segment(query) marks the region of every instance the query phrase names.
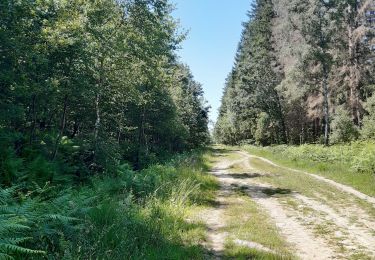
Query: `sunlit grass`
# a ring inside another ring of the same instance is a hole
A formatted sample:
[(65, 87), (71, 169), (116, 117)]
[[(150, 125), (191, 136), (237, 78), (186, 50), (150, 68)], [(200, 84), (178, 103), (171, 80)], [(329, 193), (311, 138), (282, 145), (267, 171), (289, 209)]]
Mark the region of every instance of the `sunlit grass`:
[(88, 189), (88, 192), (100, 196), (104, 194), (105, 198), (98, 200), (99, 205), (93, 207), (86, 216), (87, 220), (85, 231), (80, 234), (76, 246), (72, 251), (72, 257), (82, 259), (204, 259), (207, 254), (207, 249), (201, 246), (206, 239), (207, 228), (205, 224), (195, 216), (204, 209), (211, 207), (215, 198), (218, 187), (217, 180), (207, 172), (210, 168), (209, 161), (212, 157), (212, 151), (206, 150), (186, 155), (179, 156), (164, 165), (156, 165), (135, 174), (131, 178), (131, 172), (126, 171), (115, 179), (108, 178), (95, 180), (94, 185), (98, 191)]
[[(361, 210), (370, 217), (375, 217), (375, 210), (371, 204), (356, 197), (310, 175), (273, 165), (263, 160), (253, 157), (249, 158), (248, 164), (244, 157), (236, 163), (236, 159), (231, 160), (234, 164), (227, 170), (228, 176), (233, 175), (234, 178), (250, 178), (256, 183), (267, 185), (271, 185), (270, 190), (264, 189), (263, 193), (276, 198), (288, 211), (293, 212), (301, 222), (317, 236), (323, 238), (339, 253), (345, 255), (351, 259), (369, 259), (367, 253), (360, 248), (354, 252), (341, 244), (342, 240), (346, 238), (345, 231), (342, 238), (337, 236), (336, 231), (341, 228), (325, 217), (325, 213), (321, 212), (313, 206), (306, 205), (295, 195), (299, 194), (319, 203), (319, 201), (341, 214), (345, 214), (353, 225), (361, 225), (356, 212), (351, 210), (344, 212), (343, 209), (356, 209)], [(274, 225), (265, 212), (258, 208), (256, 203), (248, 195), (246, 186), (232, 187), (232, 195), (225, 200), (225, 221), (227, 225), (222, 231), (228, 234), (225, 246), (225, 256), (229, 259), (288, 259), (292, 257), (288, 252), (288, 247)], [(275, 254), (238, 244), (238, 240), (258, 243), (276, 252)], [(230, 158), (229, 154), (235, 153), (235, 148), (225, 149), (226, 158)], [(260, 153), (256, 154), (251, 152), (251, 154), (267, 157)], [(231, 158), (238, 158), (232, 154)], [(326, 169), (324, 166), (319, 168)], [(291, 168), (296, 168), (290, 165)]]
[(317, 200), (323, 201), (334, 208), (338, 208), (346, 206), (352, 203), (361, 207), (370, 215), (375, 216), (375, 210), (372, 205), (345, 192), (340, 190), (329, 184), (321, 181), (309, 175), (289, 170), (271, 165), (268, 163), (256, 158), (251, 158), (250, 160), (252, 167), (261, 172), (268, 173), (263, 176), (259, 177), (258, 181), (269, 183), (276, 187), (284, 189), (289, 189), (293, 191), (316, 199)]
[[(313, 157), (307, 153), (314, 153), (314, 145), (310, 145), (312, 148), (307, 151), (303, 151), (303, 148), (294, 147), (290, 148), (283, 146), (279, 149), (277, 148), (266, 148), (251, 146), (245, 146), (244, 149), (252, 154), (264, 157), (286, 167), (290, 167), (320, 175), (328, 178), (343, 184), (351, 186), (364, 193), (371, 196), (375, 196), (375, 175), (371, 170), (360, 172), (358, 172), (354, 169), (353, 154), (347, 152), (333, 157), (329, 161), (324, 157), (320, 162), (318, 155)], [(327, 152), (327, 156), (329, 156), (329, 152), (335, 153), (339, 153), (338, 151), (351, 149), (349, 145), (347, 147), (333, 148), (323, 148), (319, 147), (319, 155), (325, 151)], [(293, 149), (293, 156), (288, 157), (288, 151)], [(301, 152), (298, 156), (294, 154)]]
[[(225, 204), (223, 221), (226, 225), (219, 231), (227, 234), (225, 244), (224, 258), (231, 259), (294, 259), (288, 246), (283, 237), (279, 233), (277, 228), (270, 218), (251, 198), (247, 193), (246, 189), (242, 189), (242, 187), (232, 187), (231, 196), (225, 197), (223, 203)], [(237, 147), (216, 146), (216, 151), (219, 151), (219, 157), (215, 160), (226, 160), (234, 162), (243, 158), (240, 154), (236, 153)], [(243, 174), (247, 169), (243, 169), (244, 165), (239, 162), (232, 165), (227, 171), (229, 173)], [(270, 252), (265, 251), (258, 248), (250, 248), (236, 243), (236, 240), (251, 242), (256, 243), (270, 250)]]
[[(258, 158), (250, 158), (249, 162), (254, 172), (259, 173), (256, 177), (256, 181), (261, 183), (270, 184), (278, 190), (288, 190), (312, 198), (317, 201), (320, 201), (339, 211), (352, 205), (362, 208), (370, 216), (375, 216), (375, 210), (370, 204), (336, 188), (309, 175), (279, 167), (270, 164)], [(322, 213), (304, 204), (299, 199), (292, 196), (288, 196), (284, 198), (281, 196), (279, 201), (286, 207), (301, 216), (303, 220), (311, 219), (311, 221), (301, 221), (306, 225), (310, 227), (317, 236), (325, 238), (331, 245), (335, 247), (337, 251), (349, 256), (352, 259), (357, 259), (358, 255), (364, 259), (369, 259), (366, 253), (360, 253), (359, 250), (353, 252), (348, 249), (341, 246), (341, 240), (336, 237), (335, 231), (339, 230), (336, 224), (324, 218), (318, 218), (322, 221), (314, 221), (314, 216)], [(243, 164), (237, 164), (235, 167), (238, 172), (248, 172)], [(350, 218), (355, 225), (360, 225), (354, 218)], [(345, 212), (350, 216), (354, 213)]]
[[(229, 234), (226, 243), (225, 254), (228, 258), (243, 259), (292, 259), (292, 256), (285, 241), (279, 233), (276, 227), (269, 218), (267, 214), (248, 196), (239, 194), (243, 193), (241, 191), (228, 198), (226, 202), (228, 206), (225, 210), (225, 218), (227, 225), (223, 230)], [(271, 250), (272, 253), (255, 248), (251, 248), (241, 245), (235, 243), (236, 238), (242, 241), (255, 242)]]

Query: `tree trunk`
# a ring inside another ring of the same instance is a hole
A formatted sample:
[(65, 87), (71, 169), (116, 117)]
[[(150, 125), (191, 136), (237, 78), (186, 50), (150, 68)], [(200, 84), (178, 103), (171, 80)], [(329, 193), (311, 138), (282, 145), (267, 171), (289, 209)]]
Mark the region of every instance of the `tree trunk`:
[(94, 161), (95, 161), (98, 149), (98, 142), (100, 127), (101, 122), (100, 107), (100, 94), (102, 93), (103, 89), (103, 79), (104, 59), (102, 58), (100, 59), (99, 78), (96, 87), (97, 87), (95, 99), (95, 106), (96, 118), (94, 128), (94, 158), (93, 156)]
[(119, 127), (117, 135), (117, 143), (120, 145), (121, 136), (122, 132), (121, 133), (121, 128)]
[(54, 161), (56, 158), (58, 151), (59, 144), (64, 133), (66, 122), (66, 113), (67, 109), (68, 95), (65, 95), (64, 100), (63, 113), (62, 113), (60, 129), (58, 136), (56, 139), (56, 140), (52, 157), (52, 161)]
[(327, 145), (329, 144), (329, 140), (330, 122), (329, 101), (329, 96), (328, 77), (328, 73), (326, 68), (323, 64), (323, 79), (322, 83), (323, 93), (323, 109), (325, 122), (324, 133), (324, 144)]
[(136, 166), (135, 166), (137, 170), (139, 170), (141, 166), (141, 157), (143, 148), (144, 130), (144, 118), (145, 114), (144, 113), (144, 109), (143, 109), (140, 122), (139, 124), (138, 135), (138, 149), (137, 153)]
[(350, 91), (349, 104), (351, 108), (352, 117), (353, 121), (357, 126), (361, 126), (361, 116), (360, 99), (359, 92), (360, 74), (359, 76), (360, 71), (359, 66), (358, 55), (357, 51), (358, 45), (357, 39), (355, 39), (354, 34), (355, 29), (359, 26), (357, 20), (356, 22), (356, 17), (358, 9), (358, 3), (355, 3), (353, 7), (350, 2), (348, 5), (348, 24), (347, 28), (348, 32), (348, 53), (349, 57), (348, 59), (349, 65), (348, 63), (349, 71), (349, 83), (348, 81)]
[(34, 139), (36, 124), (36, 96), (34, 93), (32, 97), (31, 112), (31, 118), (32, 122), (30, 132), (30, 139), (29, 141), (30, 145), (33, 143)]
[(361, 127), (361, 117), (362, 113), (361, 109), (360, 88), (360, 84), (361, 72), (359, 64), (360, 64), (359, 60), (358, 47), (362, 38), (355, 37), (355, 32), (360, 26), (358, 16), (364, 15), (358, 13), (359, 8), (360, 10), (360, 5), (365, 5), (370, 2), (361, 3), (356, 1), (352, 3), (348, 3), (348, 18), (347, 22), (348, 26), (348, 53), (349, 57), (348, 61), (349, 73), (349, 88), (350, 92), (349, 103), (351, 110), (352, 117), (353, 121), (357, 126)]
[(75, 138), (75, 137), (77, 134), (79, 130), (79, 122), (78, 124), (77, 120), (74, 121), (73, 130), (71, 135), (71, 139)]
[(98, 142), (99, 130), (101, 121), (100, 112), (100, 95), (98, 92), (96, 95), (95, 101), (96, 119), (94, 129), (94, 156), (96, 155), (98, 146)]
[(279, 95), (277, 91), (278, 90), (273, 90), (275, 91), (275, 95), (277, 100), (277, 107), (280, 118), (281, 126), (281, 143), (286, 144), (287, 142), (287, 137), (285, 121), (284, 115), (282, 109), (282, 107)]

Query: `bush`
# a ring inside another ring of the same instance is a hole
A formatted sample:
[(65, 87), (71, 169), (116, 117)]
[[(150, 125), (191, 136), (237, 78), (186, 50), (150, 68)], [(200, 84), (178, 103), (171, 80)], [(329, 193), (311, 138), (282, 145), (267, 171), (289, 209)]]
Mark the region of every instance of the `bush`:
[(22, 174), (24, 165), (23, 164), (23, 160), (17, 156), (16, 151), (14, 145), (20, 137), (15, 133), (6, 132), (0, 128), (0, 186), (1, 184), (9, 186)]
[(355, 140), (359, 137), (359, 131), (357, 127), (355, 125), (351, 117), (349, 112), (343, 107), (338, 107), (335, 114), (334, 115), (331, 125), (332, 129), (331, 140), (330, 138), (331, 143), (340, 143), (349, 142)]
[(368, 114), (364, 116), (363, 121), (363, 126), (361, 130), (361, 137), (364, 139), (375, 139), (375, 95), (370, 98), (367, 101), (364, 107), (368, 113)]
[(70, 251), (70, 247), (74, 242), (74, 237), (80, 227), (78, 219), (73, 217), (78, 210), (82, 210), (82, 205), (74, 203), (72, 194), (65, 191), (64, 194), (58, 194), (56, 197), (49, 200), (45, 197), (44, 190), (36, 190), (27, 196), (19, 197), (21, 191), (14, 187), (13, 188), (0, 190), (0, 256), (6, 258), (10, 258), (14, 257), (20, 259), (42, 255), (54, 258), (61, 258)]
[(1, 147), (0, 150), (0, 184), (3, 184), (8, 186), (12, 184), (17, 177), (21, 174), (23, 167), (23, 160), (17, 157), (14, 150), (10, 147)]
[(354, 157), (352, 164), (352, 168), (356, 170), (358, 172), (370, 172), (375, 173), (375, 150), (371, 149), (363, 149), (363, 151), (361, 153)]
[(11, 259), (15, 256), (23, 257), (36, 255), (39, 254), (45, 254), (45, 251), (33, 250), (22, 245), (28, 240), (32, 240), (32, 236), (30, 238), (31, 222), (21, 214), (18, 213), (19, 206), (14, 206), (15, 202), (12, 198), (13, 193), (15, 192), (15, 188), (8, 189), (0, 189), (0, 259)]
[(256, 130), (254, 135), (256, 143), (263, 146), (266, 145), (270, 144), (271, 139), (270, 141), (271, 134), (269, 129), (270, 127), (270, 118), (268, 114), (263, 112), (259, 115), (259, 117), (257, 121), (257, 125)]

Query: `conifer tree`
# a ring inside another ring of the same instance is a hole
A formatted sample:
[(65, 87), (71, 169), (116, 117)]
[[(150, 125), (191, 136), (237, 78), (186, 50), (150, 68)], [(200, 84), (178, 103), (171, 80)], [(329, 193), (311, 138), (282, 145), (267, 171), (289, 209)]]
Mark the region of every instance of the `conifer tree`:
[[(226, 100), (226, 112), (221, 110), (219, 122), (224, 125), (232, 125), (232, 133), (235, 133), (235, 143), (244, 140), (254, 140), (257, 129), (257, 121), (261, 113), (265, 113), (269, 116), (268, 125), (263, 128), (268, 131), (272, 142), (279, 143), (286, 142), (285, 123), (279, 94), (275, 88), (280, 82), (281, 77), (278, 73), (278, 64), (273, 50), (272, 23), (274, 16), (272, 1), (264, 0), (259, 0), (253, 7), (252, 11), (249, 15), (249, 22), (245, 26), (240, 44), (239, 45), (235, 66), (227, 82), (227, 88), (223, 100)], [(216, 133), (220, 133), (220, 129), (217, 129)], [(225, 120), (220, 117), (228, 117)], [(220, 123), (217, 127), (221, 127)]]

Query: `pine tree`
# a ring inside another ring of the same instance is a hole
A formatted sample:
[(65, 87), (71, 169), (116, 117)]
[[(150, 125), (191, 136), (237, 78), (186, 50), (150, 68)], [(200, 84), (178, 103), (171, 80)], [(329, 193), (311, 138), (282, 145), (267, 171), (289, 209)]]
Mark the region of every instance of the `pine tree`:
[[(249, 22), (245, 26), (238, 52), (234, 69), (227, 83), (227, 89), (224, 98), (226, 101), (226, 115), (233, 126), (233, 132), (236, 133), (235, 142), (250, 140), (254, 140), (257, 129), (257, 124), (258, 118), (262, 112), (266, 113), (270, 116), (269, 125), (264, 129), (268, 129), (273, 143), (281, 143), (286, 142), (286, 134), (285, 125), (280, 97), (275, 87), (280, 83), (281, 78), (278, 72), (278, 64), (274, 54), (272, 32), (272, 22), (274, 15), (272, 1), (265, 0), (261, 0), (256, 2), (251, 13), (249, 15)], [(220, 117), (218, 122), (225, 122)]]

